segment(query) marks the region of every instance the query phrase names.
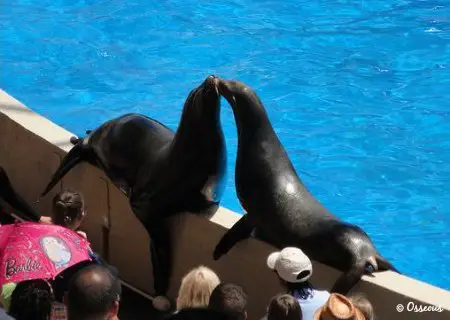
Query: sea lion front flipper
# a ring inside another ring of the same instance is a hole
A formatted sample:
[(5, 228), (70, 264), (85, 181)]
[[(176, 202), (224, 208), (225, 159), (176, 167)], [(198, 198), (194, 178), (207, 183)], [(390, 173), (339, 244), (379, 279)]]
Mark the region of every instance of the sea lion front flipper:
[(401, 272), (390, 262), (386, 259), (380, 255), (379, 254), (375, 256), (376, 261), (378, 265), (378, 271), (383, 271), (390, 270), (397, 273), (401, 274)]
[(214, 251), (213, 256), (214, 260), (218, 260), (221, 256), (225, 254), (238, 242), (250, 236), (254, 228), (254, 227), (249, 218), (248, 214), (246, 214), (236, 222), (225, 234), (217, 245)]
[(150, 251), (153, 270), (155, 296), (165, 296), (167, 292), (169, 284), (172, 266), (172, 246), (169, 226), (167, 220), (161, 217), (152, 217), (145, 225), (150, 238)]
[(331, 290), (332, 293), (339, 293), (345, 295), (356, 285), (361, 278), (365, 272), (366, 265), (366, 261), (358, 261), (353, 264), (349, 270), (345, 272), (339, 277)]

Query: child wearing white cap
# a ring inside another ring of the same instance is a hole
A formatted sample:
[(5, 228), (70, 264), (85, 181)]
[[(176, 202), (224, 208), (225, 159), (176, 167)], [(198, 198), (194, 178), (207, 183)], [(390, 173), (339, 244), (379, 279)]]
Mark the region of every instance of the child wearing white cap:
[(287, 247), (282, 250), (271, 254), (267, 259), (267, 264), (269, 268), (275, 271), (289, 293), (299, 301), (302, 310), (303, 320), (313, 320), (314, 313), (327, 301), (330, 295), (329, 291), (324, 291), (315, 289), (308, 280), (312, 274), (312, 264), (309, 258), (299, 248), (291, 247)]

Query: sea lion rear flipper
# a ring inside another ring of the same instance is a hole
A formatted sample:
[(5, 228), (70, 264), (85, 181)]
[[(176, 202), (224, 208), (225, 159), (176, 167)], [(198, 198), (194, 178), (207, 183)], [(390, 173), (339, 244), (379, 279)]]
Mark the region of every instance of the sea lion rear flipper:
[(6, 201), (9, 205), (18, 212), (13, 212), (24, 220), (28, 220), (39, 221), (40, 215), (19, 195), (14, 189), (4, 169), (0, 166), (0, 197)]
[(56, 171), (53, 175), (50, 181), (44, 191), (41, 195), (42, 197), (46, 195), (68, 172), (79, 163), (83, 161), (88, 161), (87, 152), (86, 148), (83, 144), (83, 140), (79, 140), (72, 148), (64, 158)]
[(246, 214), (228, 230), (217, 245), (214, 251), (213, 256), (214, 260), (218, 260), (221, 256), (225, 254), (238, 242), (250, 236), (254, 228), (251, 222), (249, 221), (248, 214)]
[(366, 261), (361, 261), (354, 264), (349, 270), (345, 272), (338, 278), (331, 291), (333, 293), (339, 293), (345, 295), (356, 285), (361, 278), (365, 271)]

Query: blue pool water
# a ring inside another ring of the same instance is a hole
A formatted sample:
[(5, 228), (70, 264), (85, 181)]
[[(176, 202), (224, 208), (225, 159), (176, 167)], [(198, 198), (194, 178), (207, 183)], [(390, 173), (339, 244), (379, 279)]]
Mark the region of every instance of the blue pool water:
[[(274, 127), (301, 177), (314, 195), (339, 217), (363, 227), (373, 239), (380, 251), (407, 275), (450, 290), (450, 22), (450, 3), (445, 0), (420, 1), (368, 0), (348, 1), (328, 0), (228, 1), (60, 0), (16, 0), (2, 3), (0, 14), (1, 50), (1, 87), (33, 109), (80, 136), (107, 120), (128, 112), (140, 112), (160, 120), (176, 130), (184, 100), (190, 90), (210, 74), (242, 80), (256, 89), (265, 104)], [(227, 142), (229, 161), (227, 184), (222, 205), (242, 213), (234, 188), (234, 166), (237, 139), (235, 125), (230, 108), (224, 99), (222, 120)]]

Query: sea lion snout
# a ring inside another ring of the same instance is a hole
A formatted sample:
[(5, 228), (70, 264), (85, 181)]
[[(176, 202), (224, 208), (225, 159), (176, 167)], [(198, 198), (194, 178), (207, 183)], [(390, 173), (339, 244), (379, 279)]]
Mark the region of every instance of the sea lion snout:
[(222, 78), (216, 78), (215, 80), (218, 91), (228, 102), (233, 107), (235, 106), (236, 100), (232, 84), (233, 81), (221, 79)]
[(218, 77), (214, 75), (209, 75), (205, 80), (202, 85), (203, 89), (207, 92), (214, 90), (217, 96), (219, 96), (218, 84), (217, 79), (218, 81)]
[(234, 109), (237, 105), (237, 100), (241, 101), (240, 104), (244, 104), (259, 105), (263, 105), (259, 99), (253, 89), (252, 90), (249, 86), (242, 82), (234, 80), (228, 80), (217, 78), (218, 88), (219, 92), (228, 102)]
[(203, 84), (205, 86), (209, 87), (216, 86), (216, 79), (219, 79), (214, 75), (209, 75), (205, 80)]

